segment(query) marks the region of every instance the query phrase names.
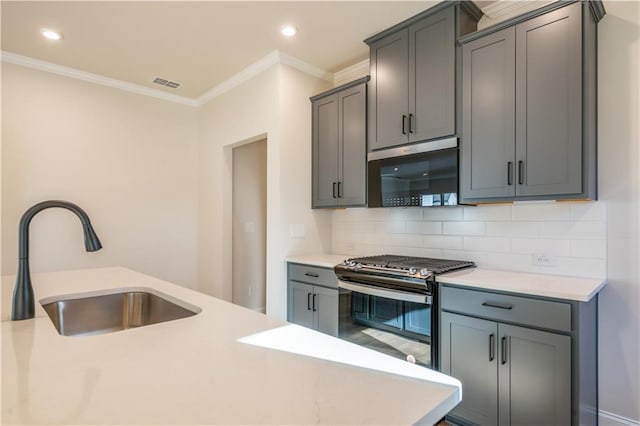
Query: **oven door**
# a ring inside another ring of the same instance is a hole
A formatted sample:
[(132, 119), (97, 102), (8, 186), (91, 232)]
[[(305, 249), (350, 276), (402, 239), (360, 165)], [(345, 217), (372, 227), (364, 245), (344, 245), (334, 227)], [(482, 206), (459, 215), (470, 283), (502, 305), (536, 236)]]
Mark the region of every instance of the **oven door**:
[(339, 337), (350, 342), (420, 365), (432, 368), (438, 367), (435, 359), (437, 351), (435, 347), (436, 339), (433, 332), (438, 329), (434, 327), (436, 311), (433, 307), (433, 295), (418, 294), (380, 288), (363, 284), (339, 280)]

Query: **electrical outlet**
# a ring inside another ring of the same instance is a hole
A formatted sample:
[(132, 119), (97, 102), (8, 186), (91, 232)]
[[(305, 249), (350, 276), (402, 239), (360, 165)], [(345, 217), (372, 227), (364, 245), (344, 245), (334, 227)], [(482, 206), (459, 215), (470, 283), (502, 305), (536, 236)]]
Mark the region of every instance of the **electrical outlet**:
[(533, 264), (536, 266), (550, 267), (554, 267), (557, 265), (557, 261), (556, 257), (544, 254), (545, 253), (540, 253), (538, 254), (533, 254)]

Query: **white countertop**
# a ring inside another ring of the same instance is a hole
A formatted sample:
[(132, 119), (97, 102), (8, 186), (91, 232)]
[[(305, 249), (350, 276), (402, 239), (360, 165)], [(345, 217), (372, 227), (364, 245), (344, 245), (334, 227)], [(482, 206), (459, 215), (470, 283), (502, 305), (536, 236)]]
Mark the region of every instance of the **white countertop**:
[(461, 400), (460, 382), (450, 377), (302, 327), (286, 323), (205, 295), (123, 268), (106, 268), (32, 275), (37, 301), (51, 296), (129, 287), (147, 287), (201, 308), (201, 313), (188, 318), (106, 334), (81, 337), (66, 337), (58, 334), (41, 306), (36, 302), (36, 318), (22, 321), (8, 321), (14, 276), (2, 277), (2, 424), (386, 424), (435, 423)]
[[(493, 270), (478, 268), (473, 268), (437, 276), (438, 282), (482, 289), (553, 298), (582, 302), (589, 302), (606, 284), (606, 279), (586, 278), (553, 275)], [(299, 263), (331, 268), (345, 259), (357, 256), (349, 255), (320, 254), (291, 257), (285, 259), (289, 262)]]
[(285, 260), (292, 263), (297, 263), (328, 268), (332, 268), (336, 265), (342, 263), (343, 260), (356, 256), (351, 255), (331, 254), (313, 254), (311, 255), (304, 255), (287, 257)]
[(502, 271), (474, 268), (440, 275), (436, 278), (438, 282), (458, 285), (480, 289), (491, 290), (561, 299), (582, 302), (588, 302), (605, 286), (606, 280), (601, 279), (585, 278), (517, 272)]

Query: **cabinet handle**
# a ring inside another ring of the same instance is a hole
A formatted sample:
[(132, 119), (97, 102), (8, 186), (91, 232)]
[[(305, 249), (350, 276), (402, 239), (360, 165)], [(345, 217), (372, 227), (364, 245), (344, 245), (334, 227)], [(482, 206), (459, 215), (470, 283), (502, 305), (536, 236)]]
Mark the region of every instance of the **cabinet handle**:
[(501, 304), (493, 302), (484, 302), (483, 301), (482, 306), (496, 308), (510, 310), (513, 308), (511, 305)]
[(314, 293), (313, 296), (313, 301), (312, 305), (313, 307), (312, 311), (315, 312), (317, 311), (316, 306), (316, 300), (317, 294)]
[(311, 310), (311, 297), (312, 293), (309, 292), (307, 295), (307, 309), (310, 310)]
[(408, 116), (404, 115), (402, 117), (402, 134), (405, 134), (406, 136), (406, 123), (407, 117)]
[(507, 360), (507, 356), (506, 352), (507, 350), (506, 346), (507, 338), (508, 337), (504, 336), (501, 339), (501, 363), (502, 365), (506, 364)]
[(495, 336), (492, 332), (489, 337), (489, 360), (490, 362), (494, 360), (495, 356)]
[(341, 185), (342, 187), (342, 182), (339, 181), (337, 184), (337, 192), (338, 198), (342, 198), (343, 197), (342, 190)]
[(521, 159), (519, 162), (518, 160), (518, 184), (522, 185), (524, 183), (523, 178), (524, 180), (524, 163)]
[(337, 198), (336, 193), (336, 182), (333, 182), (333, 190), (332, 192), (333, 198)]
[(307, 272), (303, 275), (310, 277), (317, 278), (319, 277), (319, 274), (316, 273)]
[(510, 160), (507, 165), (507, 172), (508, 182), (508, 186), (511, 186), (513, 183), (513, 164)]
[(409, 126), (408, 124), (409, 133), (414, 133), (413, 130), (413, 114), (409, 114)]

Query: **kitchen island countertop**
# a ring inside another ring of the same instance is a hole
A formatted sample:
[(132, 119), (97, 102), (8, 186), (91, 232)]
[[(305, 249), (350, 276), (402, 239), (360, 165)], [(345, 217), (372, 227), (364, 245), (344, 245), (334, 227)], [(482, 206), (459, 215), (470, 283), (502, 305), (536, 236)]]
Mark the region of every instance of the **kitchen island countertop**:
[[(451, 377), (353, 345), (347, 342), (252, 311), (206, 295), (123, 268), (104, 268), (33, 274), (37, 316), (31, 320), (9, 321), (14, 276), (2, 276), (2, 424), (360, 424), (434, 424), (461, 400), (460, 383)], [(95, 294), (117, 288), (148, 288), (199, 308), (201, 312), (193, 317), (106, 334), (80, 337), (66, 337), (58, 334), (38, 301), (54, 296), (86, 292)]]

